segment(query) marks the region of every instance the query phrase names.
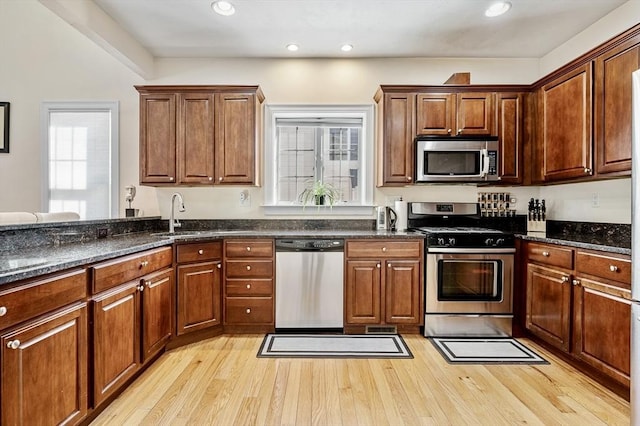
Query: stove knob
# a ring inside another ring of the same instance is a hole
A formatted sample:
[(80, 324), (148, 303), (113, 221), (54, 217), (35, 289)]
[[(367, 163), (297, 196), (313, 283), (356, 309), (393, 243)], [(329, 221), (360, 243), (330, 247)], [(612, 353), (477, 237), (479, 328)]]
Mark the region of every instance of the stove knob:
[(444, 246), (445, 244), (445, 239), (441, 237), (438, 237), (437, 240), (437, 244), (441, 246)]
[(494, 244), (494, 239), (492, 238), (487, 238), (485, 241), (485, 246), (493, 246)]
[(496, 241), (496, 246), (500, 246), (504, 245), (505, 241), (503, 238), (498, 238)]
[(455, 238), (450, 238), (449, 237), (448, 242), (450, 246), (454, 246), (456, 245), (456, 241)]

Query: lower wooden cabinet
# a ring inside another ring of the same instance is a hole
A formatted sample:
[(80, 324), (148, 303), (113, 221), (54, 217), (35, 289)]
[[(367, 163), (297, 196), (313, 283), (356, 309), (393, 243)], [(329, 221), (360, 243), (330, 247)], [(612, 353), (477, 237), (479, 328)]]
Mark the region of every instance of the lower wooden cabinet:
[(530, 333), (567, 353), (625, 387), (630, 387), (631, 263), (628, 256), (529, 242), (526, 246), (526, 328)]
[(173, 328), (173, 319), (174, 269), (166, 269), (150, 275), (143, 280), (144, 290), (142, 294), (142, 322), (141, 326), (142, 332), (142, 361), (144, 362), (163, 349), (166, 344), (172, 336)]
[(178, 335), (220, 324), (222, 316), (221, 307), (221, 283), (222, 279), (221, 260), (203, 262), (178, 266), (178, 284), (177, 303), (178, 317), (177, 331)]
[(423, 304), (422, 241), (368, 240), (347, 240), (346, 245), (345, 278), (345, 325), (365, 325), (386, 324), (416, 326), (423, 325)]
[(86, 303), (82, 302), (25, 324), (15, 330), (2, 334), (0, 351), (2, 372), (1, 387), (1, 425), (25, 425), (76, 424), (86, 415), (88, 409), (87, 386), (87, 346), (87, 314)]

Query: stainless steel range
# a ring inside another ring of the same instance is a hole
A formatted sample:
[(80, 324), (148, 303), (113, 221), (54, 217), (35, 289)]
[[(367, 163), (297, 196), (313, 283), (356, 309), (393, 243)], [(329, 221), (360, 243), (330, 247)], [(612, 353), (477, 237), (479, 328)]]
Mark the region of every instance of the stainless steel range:
[(513, 313), (513, 277), (515, 246), (513, 234), (494, 229), (489, 229), (479, 226), (482, 222), (479, 216), (477, 205), (473, 203), (411, 203), (409, 207), (409, 223), (413, 230), (425, 233), (425, 336), (511, 336)]

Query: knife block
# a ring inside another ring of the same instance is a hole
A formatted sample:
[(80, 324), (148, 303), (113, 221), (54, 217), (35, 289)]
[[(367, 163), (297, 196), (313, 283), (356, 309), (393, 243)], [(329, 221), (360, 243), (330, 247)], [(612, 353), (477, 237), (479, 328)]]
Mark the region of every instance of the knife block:
[(546, 238), (546, 220), (540, 221), (536, 221), (528, 220), (527, 225), (527, 236), (531, 236), (535, 237)]

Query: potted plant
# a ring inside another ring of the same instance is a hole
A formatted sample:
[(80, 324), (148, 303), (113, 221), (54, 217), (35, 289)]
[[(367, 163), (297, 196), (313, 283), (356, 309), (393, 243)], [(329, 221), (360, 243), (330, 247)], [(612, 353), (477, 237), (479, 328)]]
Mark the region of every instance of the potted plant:
[(317, 180), (310, 186), (306, 188), (300, 193), (299, 198), (300, 202), (305, 206), (309, 204), (313, 204), (319, 206), (328, 204), (332, 207), (338, 198), (339, 200), (340, 194), (339, 190), (329, 183), (327, 183)]

